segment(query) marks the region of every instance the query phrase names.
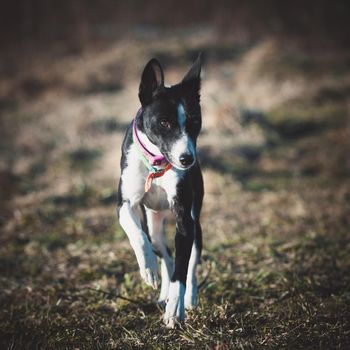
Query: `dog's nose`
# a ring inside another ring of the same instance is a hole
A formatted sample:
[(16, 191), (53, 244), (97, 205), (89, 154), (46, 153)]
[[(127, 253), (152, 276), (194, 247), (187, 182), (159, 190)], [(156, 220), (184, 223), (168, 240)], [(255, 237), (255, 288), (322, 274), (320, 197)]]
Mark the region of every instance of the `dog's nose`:
[(193, 156), (191, 156), (193, 155), (189, 153), (185, 153), (181, 155), (179, 159), (181, 164), (184, 166), (188, 166), (192, 164), (194, 160)]

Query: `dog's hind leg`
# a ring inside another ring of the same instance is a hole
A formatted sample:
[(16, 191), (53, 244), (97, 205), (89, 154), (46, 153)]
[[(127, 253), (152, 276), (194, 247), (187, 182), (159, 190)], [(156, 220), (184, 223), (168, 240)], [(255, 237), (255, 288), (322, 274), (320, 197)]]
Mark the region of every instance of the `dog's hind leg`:
[(164, 307), (168, 294), (169, 286), (174, 267), (173, 260), (170, 255), (168, 249), (166, 245), (165, 230), (165, 213), (161, 211), (157, 212), (150, 209), (146, 209), (146, 213), (149, 236), (150, 236), (153, 246), (156, 252), (161, 258), (161, 290), (160, 295), (158, 301)]

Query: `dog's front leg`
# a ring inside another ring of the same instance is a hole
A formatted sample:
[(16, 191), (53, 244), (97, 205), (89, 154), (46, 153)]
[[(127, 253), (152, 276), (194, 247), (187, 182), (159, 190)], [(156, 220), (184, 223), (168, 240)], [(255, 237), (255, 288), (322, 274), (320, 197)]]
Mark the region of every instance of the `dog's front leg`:
[(191, 216), (191, 204), (188, 198), (184, 199), (179, 196), (173, 201), (173, 211), (176, 221), (176, 227), (175, 246), (176, 250), (175, 261), (175, 269), (171, 280), (164, 318), (164, 322), (168, 328), (174, 328), (178, 321), (183, 321), (185, 316), (185, 310), (184, 299), (186, 287), (186, 280), (189, 261), (194, 238), (194, 222)]
[(141, 228), (141, 223), (140, 214), (138, 213), (137, 206), (131, 206), (129, 202), (124, 202), (121, 207), (119, 213), (119, 218), (120, 224), (128, 236), (130, 243), (134, 251), (139, 265), (141, 277), (143, 278), (146, 283), (156, 289), (158, 288), (158, 270), (157, 259), (153, 251), (151, 243)]

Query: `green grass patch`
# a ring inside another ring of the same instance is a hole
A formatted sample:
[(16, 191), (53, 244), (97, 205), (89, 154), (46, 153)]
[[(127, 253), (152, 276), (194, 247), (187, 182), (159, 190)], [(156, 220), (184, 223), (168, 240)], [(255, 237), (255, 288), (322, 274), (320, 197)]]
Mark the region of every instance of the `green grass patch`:
[(71, 240), (72, 242), (72, 237), (70, 237), (59, 232), (48, 232), (46, 233), (35, 237), (35, 241), (39, 243), (39, 245), (50, 251), (54, 251), (55, 250), (64, 248)]

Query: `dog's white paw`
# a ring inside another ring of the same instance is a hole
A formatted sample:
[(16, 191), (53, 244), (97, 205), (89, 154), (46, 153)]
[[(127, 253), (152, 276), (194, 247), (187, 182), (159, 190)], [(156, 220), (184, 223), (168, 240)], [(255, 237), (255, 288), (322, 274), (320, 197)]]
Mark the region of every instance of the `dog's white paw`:
[(167, 328), (171, 329), (175, 329), (178, 324), (179, 326), (180, 322), (177, 317), (171, 317), (169, 318), (164, 318), (164, 323), (166, 327)]
[(178, 323), (184, 320), (185, 316), (184, 300), (185, 288), (183, 284), (178, 281), (174, 282), (171, 282), (169, 288), (169, 294), (167, 300), (165, 312), (163, 320), (167, 328), (175, 328)]
[(140, 272), (142, 278), (146, 283), (146, 284), (151, 286), (152, 288), (157, 289), (159, 280), (158, 277), (158, 267), (157, 258), (154, 253), (152, 249), (150, 242), (149, 244), (145, 244), (142, 248), (142, 251), (136, 254), (138, 263), (139, 264)]

